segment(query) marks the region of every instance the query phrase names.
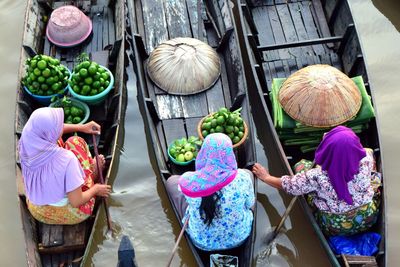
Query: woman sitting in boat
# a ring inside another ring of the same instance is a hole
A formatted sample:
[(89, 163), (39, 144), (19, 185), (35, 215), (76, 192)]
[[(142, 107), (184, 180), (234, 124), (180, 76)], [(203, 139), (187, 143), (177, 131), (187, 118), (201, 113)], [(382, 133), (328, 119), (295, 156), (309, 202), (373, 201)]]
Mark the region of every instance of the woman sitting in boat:
[(206, 251), (230, 249), (241, 245), (251, 233), (253, 218), (252, 208), (255, 201), (253, 182), (253, 176), (251, 172), (243, 169), (238, 169), (230, 138), (222, 133), (214, 133), (206, 137), (196, 159), (196, 171), (184, 173), (180, 176), (171, 176), (167, 181), (167, 189), (171, 196), (181, 218), (183, 223), (189, 218), (187, 231), (196, 247)]
[(24, 185), (27, 198), (27, 206), (33, 217), (44, 223), (51, 224), (77, 224), (88, 218), (92, 213), (96, 196), (108, 197), (110, 192), (110, 185), (95, 184), (94, 180), (97, 176), (96, 159), (103, 170), (105, 161), (102, 155), (93, 160), (87, 145), (83, 138), (76, 136), (69, 137), (64, 144), (61, 138), (62, 134), (77, 132), (92, 134), (100, 134), (100, 126), (92, 121), (85, 124), (64, 124), (64, 114), (62, 108), (39, 108), (33, 112), (23, 129), (19, 145), (19, 149)]
[[(293, 176), (274, 177), (263, 167), (257, 163), (253, 166), (253, 173), (263, 181), (276, 188), (285, 190), (288, 194), (297, 195), (308, 194), (308, 199), (313, 207), (317, 208), (316, 217), (319, 224), (326, 234), (333, 235), (349, 235), (364, 231), (371, 227), (377, 220), (379, 203), (375, 194), (377, 190), (376, 181), (371, 178), (379, 178), (373, 174), (375, 166), (372, 150), (363, 148), (358, 137), (351, 129), (343, 126), (338, 126), (327, 132), (315, 153), (315, 161), (317, 167), (310, 169), (313, 163), (305, 170), (298, 172)], [(304, 167), (304, 161), (296, 167)]]

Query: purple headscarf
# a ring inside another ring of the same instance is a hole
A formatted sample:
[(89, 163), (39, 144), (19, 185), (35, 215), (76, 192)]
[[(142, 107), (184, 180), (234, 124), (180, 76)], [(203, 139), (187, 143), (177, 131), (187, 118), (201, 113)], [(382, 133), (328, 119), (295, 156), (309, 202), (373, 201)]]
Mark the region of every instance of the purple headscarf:
[[(62, 134), (63, 128), (64, 113), (62, 108), (46, 108), (38, 108), (32, 113), (22, 132), (21, 138), (19, 142), (19, 152), (25, 189), (28, 198), (34, 205), (44, 205), (58, 202), (65, 197), (66, 193), (75, 189), (83, 183), (84, 174), (75, 155), (71, 152), (58, 146), (57, 141)], [(74, 177), (66, 182), (66, 178)]]
[(183, 193), (187, 196), (192, 197), (201, 197), (208, 196), (218, 191), (233, 181), (237, 173), (237, 164), (233, 149), (231, 140), (227, 135), (220, 133), (215, 133), (207, 136), (204, 141), (195, 162), (196, 166), (196, 172), (187, 172), (182, 175), (179, 180), (179, 184)]
[(359, 139), (351, 129), (344, 126), (337, 126), (327, 133), (318, 147), (315, 154), (315, 163), (321, 166), (323, 171), (327, 171), (331, 183), (338, 197), (338, 199), (343, 200), (350, 205), (354, 203), (348, 189), (347, 183), (353, 179), (355, 175), (359, 173), (360, 160), (366, 156), (366, 152), (361, 144)]

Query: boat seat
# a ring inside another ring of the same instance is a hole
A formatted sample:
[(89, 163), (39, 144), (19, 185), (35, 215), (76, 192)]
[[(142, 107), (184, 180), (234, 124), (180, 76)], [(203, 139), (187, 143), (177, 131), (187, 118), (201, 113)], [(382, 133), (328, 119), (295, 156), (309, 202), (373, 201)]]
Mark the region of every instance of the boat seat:
[(374, 267), (378, 265), (374, 256), (362, 256), (350, 255), (346, 255), (342, 254), (342, 258), (344, 262), (344, 266), (348, 267), (351, 266)]
[(38, 248), (40, 253), (63, 253), (65, 252), (83, 249), (85, 248), (86, 226), (86, 222), (82, 222), (82, 223), (74, 225), (52, 225), (41, 223), (39, 223), (39, 239)]

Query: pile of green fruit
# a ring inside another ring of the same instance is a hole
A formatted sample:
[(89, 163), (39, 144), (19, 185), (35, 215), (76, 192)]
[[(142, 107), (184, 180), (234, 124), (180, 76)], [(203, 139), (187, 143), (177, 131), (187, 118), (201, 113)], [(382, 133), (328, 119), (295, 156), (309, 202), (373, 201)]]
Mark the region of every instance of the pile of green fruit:
[(219, 111), (209, 115), (202, 120), (201, 129), (201, 135), (205, 138), (208, 134), (215, 133), (223, 133), (229, 136), (233, 144), (236, 144), (240, 142), (244, 135), (245, 130), (244, 123), (243, 119), (241, 117), (240, 112), (242, 108), (240, 108), (232, 112), (224, 107), (219, 109)]
[(190, 136), (187, 140), (186, 138), (177, 139), (169, 146), (168, 151), (169, 155), (177, 162), (179, 163), (183, 163), (191, 161), (196, 158), (198, 152), (198, 148), (202, 146), (202, 142), (199, 138), (194, 136)]
[(57, 102), (51, 107), (63, 108), (64, 112), (64, 123), (71, 124), (77, 124), (81, 122), (85, 116), (85, 110), (80, 107), (73, 104), (69, 97), (65, 96), (61, 99), (62, 100)]
[(74, 67), (72, 76), (69, 84), (73, 91), (77, 94), (85, 96), (93, 96), (98, 94), (102, 92), (109, 86), (110, 82), (110, 75), (106, 69), (95, 62), (87, 59), (83, 61)]
[(48, 96), (56, 94), (62, 94), (64, 90), (68, 83), (68, 80), (70, 75), (69, 71), (65, 66), (61, 65), (59, 60), (46, 55), (37, 55), (32, 58), (26, 60), (27, 71), (25, 76), (22, 82), (25, 87), (33, 94), (41, 96)]

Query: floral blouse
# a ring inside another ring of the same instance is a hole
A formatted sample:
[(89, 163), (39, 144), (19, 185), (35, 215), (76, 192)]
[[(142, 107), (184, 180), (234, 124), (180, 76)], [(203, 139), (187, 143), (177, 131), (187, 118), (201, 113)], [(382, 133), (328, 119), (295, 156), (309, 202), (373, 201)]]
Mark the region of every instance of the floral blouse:
[(202, 198), (200, 197), (193, 198), (185, 196), (188, 206), (184, 217), (182, 220), (183, 224), (189, 214), (190, 216), (187, 231), (196, 247), (206, 251), (228, 249), (239, 246), (244, 242), (251, 232), (253, 219), (253, 214), (250, 208), (254, 205), (255, 199), (252, 180), (249, 173), (243, 170), (239, 169), (236, 178), (226, 186), (220, 190), (222, 195), (219, 200), (217, 208), (219, 216), (213, 218), (212, 222), (209, 226), (203, 222), (201, 215), (199, 210)]
[(374, 191), (371, 185), (371, 172), (374, 167), (374, 161), (373, 156), (369, 152), (360, 162), (359, 173), (347, 184), (354, 203), (351, 206), (344, 201), (338, 199), (335, 191), (329, 180), (328, 174), (319, 167), (311, 169), (305, 172), (299, 173), (293, 176), (282, 176), (282, 186), (285, 191), (293, 195), (300, 195), (308, 193), (312, 193), (313, 198), (313, 202), (319, 210), (336, 214), (346, 212), (371, 202), (374, 195)]

